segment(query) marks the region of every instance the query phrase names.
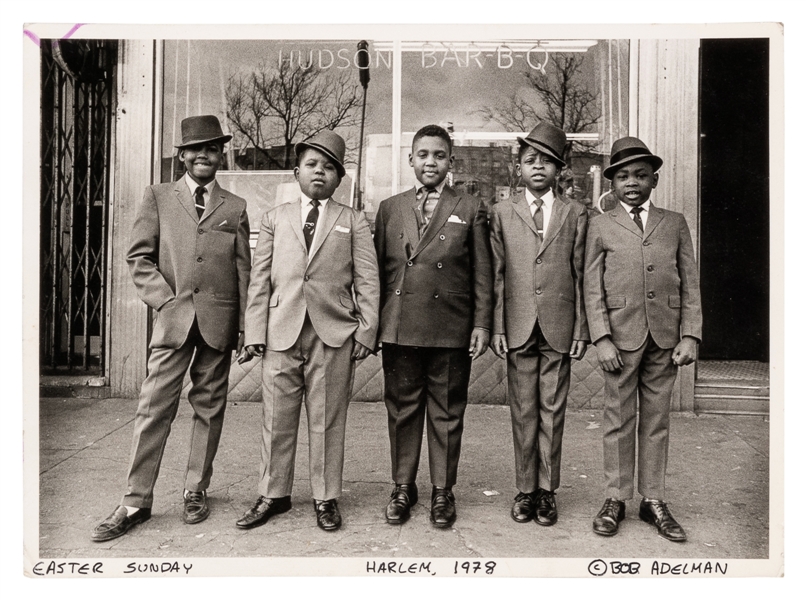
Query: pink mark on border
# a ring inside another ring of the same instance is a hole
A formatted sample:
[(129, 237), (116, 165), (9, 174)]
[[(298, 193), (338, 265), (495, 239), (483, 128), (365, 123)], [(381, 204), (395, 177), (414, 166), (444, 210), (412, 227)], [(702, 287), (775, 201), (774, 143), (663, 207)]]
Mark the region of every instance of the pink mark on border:
[[(30, 39), (38, 46), (40, 46), (41, 42), (40, 38), (35, 34), (29, 30), (25, 29), (23, 31), (24, 35)], [(61, 39), (69, 39), (78, 29), (84, 25), (83, 23), (78, 23), (73, 26)]]

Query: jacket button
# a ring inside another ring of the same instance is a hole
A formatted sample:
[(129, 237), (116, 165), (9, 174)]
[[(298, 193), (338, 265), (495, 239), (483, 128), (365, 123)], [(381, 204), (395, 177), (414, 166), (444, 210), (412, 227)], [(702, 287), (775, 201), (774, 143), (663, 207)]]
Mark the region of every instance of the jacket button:
[(199, 293), (199, 291), (200, 291), (198, 287), (194, 289), (194, 293)]
[(401, 293), (400, 289), (396, 289), (395, 292), (395, 294), (399, 296)]
[(654, 267), (653, 265), (649, 265), (647, 268), (648, 273), (649, 272), (653, 272), (654, 271)]
[(643, 246), (649, 246), (651, 242), (645, 241), (643, 242)]
[(412, 261), (408, 261), (407, 264), (407, 266), (411, 267), (413, 264), (413, 262)]
[(537, 295), (541, 295), (542, 294), (542, 290), (539, 288), (535, 290), (535, 292)]
[(439, 297), (439, 294), (437, 293), (435, 293), (434, 296), (435, 299)]
[(304, 277), (304, 281), (309, 281), (310, 277), (311, 276), (305, 275)]
[(439, 237), (440, 240), (444, 241), (446, 239), (444, 234), (441, 234)]
[(647, 294), (647, 298), (650, 299), (654, 299), (655, 297), (655, 296), (654, 292), (650, 292)]
[(200, 228), (199, 227), (198, 232), (199, 234), (203, 234), (204, 233), (204, 229)]
[(539, 257), (536, 261), (537, 264), (542, 264), (542, 259), (540, 258)]
[(203, 258), (201, 257), (197, 257), (197, 262), (199, 263), (203, 262)]
[(440, 269), (441, 269), (443, 265), (441, 264), (443, 263), (439, 262), (437, 264), (437, 268)]

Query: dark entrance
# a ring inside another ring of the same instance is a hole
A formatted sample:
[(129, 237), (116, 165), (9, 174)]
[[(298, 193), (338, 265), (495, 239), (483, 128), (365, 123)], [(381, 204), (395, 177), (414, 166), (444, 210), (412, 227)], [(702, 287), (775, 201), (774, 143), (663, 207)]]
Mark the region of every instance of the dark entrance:
[(769, 249), (769, 41), (765, 39), (706, 39), (701, 41), (700, 140), (701, 213), (700, 234), (701, 285), (704, 317), (703, 340), (700, 350), (700, 359), (769, 361), (770, 256)]

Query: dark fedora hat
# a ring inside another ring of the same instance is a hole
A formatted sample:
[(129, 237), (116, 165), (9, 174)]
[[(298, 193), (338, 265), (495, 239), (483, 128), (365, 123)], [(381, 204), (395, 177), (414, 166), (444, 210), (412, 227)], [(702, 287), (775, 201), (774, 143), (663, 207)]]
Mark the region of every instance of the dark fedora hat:
[(517, 137), (518, 141), (521, 146), (528, 145), (534, 148), (558, 161), (561, 167), (565, 167), (566, 163), (563, 158), (563, 155), (567, 139), (565, 132), (561, 129), (547, 122), (541, 122), (525, 137)]
[(225, 135), (222, 130), (220, 123), (217, 117), (213, 115), (203, 115), (185, 118), (181, 121), (181, 128), (182, 142), (175, 147), (182, 148), (209, 142), (219, 141), (223, 144), (232, 139), (232, 135)]
[(295, 144), (294, 148), (295, 154), (298, 159), (304, 149), (310, 147), (322, 152), (330, 158), (336, 165), (339, 176), (344, 177), (345, 173), (345, 169), (343, 165), (345, 152), (345, 142), (342, 137), (331, 130), (325, 130), (320, 132), (308, 140)]
[(641, 140), (635, 137), (624, 137), (615, 141), (612, 146), (609, 165), (603, 172), (606, 179), (611, 180), (618, 170), (629, 163), (641, 160), (648, 162), (652, 167), (654, 173), (662, 166), (663, 160), (659, 157), (653, 154)]

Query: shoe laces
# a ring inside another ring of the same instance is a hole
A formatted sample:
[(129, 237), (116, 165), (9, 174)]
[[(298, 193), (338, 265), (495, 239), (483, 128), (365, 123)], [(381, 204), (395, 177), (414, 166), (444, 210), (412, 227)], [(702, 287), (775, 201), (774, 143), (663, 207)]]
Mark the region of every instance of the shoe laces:
[(619, 500), (612, 498), (607, 498), (603, 507), (602, 513), (611, 514), (618, 514), (620, 506)]

